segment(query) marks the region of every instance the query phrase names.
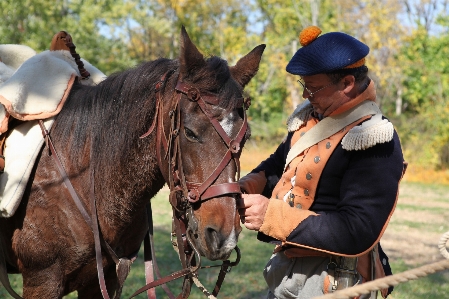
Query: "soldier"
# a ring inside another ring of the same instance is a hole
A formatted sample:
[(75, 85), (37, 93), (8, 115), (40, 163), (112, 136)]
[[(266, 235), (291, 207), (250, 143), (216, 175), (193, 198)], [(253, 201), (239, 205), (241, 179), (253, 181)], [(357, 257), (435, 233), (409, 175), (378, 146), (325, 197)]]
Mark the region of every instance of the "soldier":
[[(294, 55), (286, 67), (287, 72), (299, 76), (299, 83), (303, 90), (302, 96), (307, 99), (297, 107), (287, 121), (288, 135), (272, 155), (239, 181), (243, 194), (238, 205), (241, 221), (248, 229), (258, 231), (258, 240), (277, 244), (274, 252), (264, 270), (264, 276), (269, 289), (267, 298), (311, 298), (387, 275), (392, 275), (387, 257), (379, 245), (379, 241), (395, 208), (399, 183), (406, 168), (399, 139), (391, 123), (382, 114), (375, 102), (376, 98), (374, 83), (368, 76), (365, 58), (369, 52), (368, 46), (351, 36), (341, 32), (332, 32), (321, 35), (321, 29), (312, 25), (300, 33), (301, 48)], [(391, 288), (380, 291), (384, 298), (391, 292)], [(376, 291), (361, 298), (377, 298)]]

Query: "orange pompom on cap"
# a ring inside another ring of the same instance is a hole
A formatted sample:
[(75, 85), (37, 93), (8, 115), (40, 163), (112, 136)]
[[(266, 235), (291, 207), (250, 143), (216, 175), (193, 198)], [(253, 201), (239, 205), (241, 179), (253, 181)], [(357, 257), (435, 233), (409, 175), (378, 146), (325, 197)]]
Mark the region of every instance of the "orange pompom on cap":
[(300, 32), (299, 39), (301, 45), (304, 46), (308, 45), (309, 44), (313, 41), (320, 35), (322, 31), (319, 27), (315, 26), (310, 26), (308, 27), (307, 27)]

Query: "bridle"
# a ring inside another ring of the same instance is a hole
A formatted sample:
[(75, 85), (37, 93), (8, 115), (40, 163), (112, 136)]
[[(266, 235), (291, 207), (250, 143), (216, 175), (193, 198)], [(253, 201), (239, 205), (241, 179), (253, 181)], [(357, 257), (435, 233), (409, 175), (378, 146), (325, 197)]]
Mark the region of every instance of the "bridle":
[[(240, 171), (239, 157), (245, 140), (244, 139), (248, 126), (245, 110), (243, 108), (244, 119), (243, 123), (236, 137), (232, 140), (224, 130), (217, 119), (209, 113), (206, 105), (218, 105), (219, 99), (216, 95), (206, 92), (200, 92), (198, 89), (178, 80), (175, 88), (176, 95), (175, 106), (169, 113), (171, 124), (168, 139), (164, 133), (163, 112), (163, 103), (161, 94), (161, 90), (165, 85), (168, 77), (175, 72), (172, 70), (163, 75), (160, 80), (156, 84), (155, 88), (156, 98), (156, 115), (149, 130), (139, 138), (144, 138), (151, 134), (157, 123), (157, 143), (163, 145), (165, 152), (164, 158), (162, 157), (161, 148), (157, 146), (157, 156), (159, 166), (162, 170), (164, 167), (162, 159), (168, 160), (169, 166), (169, 178), (165, 180), (168, 181), (171, 192), (176, 192), (183, 191), (183, 197), (191, 203), (203, 201), (228, 194), (241, 194), (240, 188), (237, 182), (217, 184), (213, 184), (215, 181), (232, 159), (235, 161), (238, 175)], [(180, 124), (181, 124), (180, 102), (184, 94), (189, 100), (198, 104), (202, 112), (206, 115), (216, 131), (225, 143), (228, 149), (221, 161), (210, 175), (204, 182), (200, 183), (186, 181), (184, 175), (182, 168), (181, 150), (179, 143)], [(170, 201), (174, 207), (180, 207), (183, 211), (183, 204)], [(236, 108), (242, 108), (244, 103), (242, 98), (241, 106)]]
[[(156, 112), (153, 122), (149, 129), (141, 138), (149, 136), (156, 127), (157, 151), (157, 160), (162, 173), (164, 168), (163, 160), (168, 160), (168, 176), (167, 180), (170, 190), (169, 200), (173, 210), (173, 230), (172, 237), (176, 238), (175, 242), (180, 258), (183, 269), (161, 279), (155, 260), (154, 250), (151, 250), (151, 257), (146, 254), (154, 263), (152, 266), (158, 276), (158, 280), (154, 280), (151, 273), (146, 285), (134, 293), (131, 298), (158, 285), (162, 285), (171, 280), (184, 276), (183, 292), (176, 298), (188, 298), (192, 279), (198, 287), (197, 273), (200, 267), (200, 255), (191, 239), (192, 228), (196, 228), (197, 224), (193, 214), (193, 204), (205, 201), (216, 197), (227, 196), (238, 196), (242, 193), (237, 182), (214, 184), (217, 179), (231, 161), (235, 162), (238, 179), (240, 172), (240, 166), (239, 159), (245, 139), (245, 135), (248, 128), (246, 113), (244, 108), (248, 108), (247, 103), (242, 99), (239, 108), (243, 110), (243, 123), (235, 138), (231, 139), (217, 120), (209, 111), (207, 105), (217, 106), (220, 100), (216, 95), (206, 92), (202, 92), (178, 78), (173, 96), (174, 100), (174, 107), (169, 111), (170, 123), (170, 128), (167, 136), (164, 131), (164, 125), (162, 91), (165, 87), (168, 79), (176, 71), (170, 70), (164, 74), (155, 86)], [(183, 171), (182, 154), (179, 137), (181, 124), (180, 102), (186, 97), (189, 101), (197, 103), (201, 111), (205, 114), (216, 131), (226, 145), (227, 150), (220, 162), (204, 182), (192, 182), (187, 180)], [(211, 295), (201, 284), (202, 291), (211, 298), (217, 295), (225, 275), (233, 266), (237, 265), (240, 259), (240, 250), (236, 247), (237, 257), (236, 262), (224, 261), (214, 290)], [(150, 230), (149, 239), (145, 242), (150, 244), (150, 249), (155, 249), (151, 246), (152, 236), (152, 223), (149, 223)], [(150, 298), (155, 298), (155, 293), (147, 291)], [(175, 298), (171, 292), (167, 292), (167, 288), (163, 288), (171, 298)], [(194, 260), (196, 255), (198, 261)]]

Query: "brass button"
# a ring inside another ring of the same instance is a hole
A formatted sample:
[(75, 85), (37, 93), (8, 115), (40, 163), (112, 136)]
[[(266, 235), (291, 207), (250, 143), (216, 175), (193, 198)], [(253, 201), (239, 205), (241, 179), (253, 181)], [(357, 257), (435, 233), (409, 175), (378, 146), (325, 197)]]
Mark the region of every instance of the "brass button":
[(290, 193), (289, 198), (289, 204), (292, 208), (294, 205), (294, 201), (295, 195), (292, 193)]
[(302, 209), (302, 205), (301, 204), (297, 204), (296, 207), (296, 208), (301, 209)]
[(308, 189), (304, 189), (304, 194), (307, 196), (309, 196), (309, 190)]
[(306, 175), (306, 179), (309, 180), (313, 179), (312, 178), (312, 174), (311, 173), (307, 173)]
[(331, 143), (329, 142), (327, 142), (326, 145), (326, 149), (329, 149), (331, 147)]
[(314, 161), (316, 164), (320, 161), (320, 157), (318, 156), (317, 155), (314, 159)]

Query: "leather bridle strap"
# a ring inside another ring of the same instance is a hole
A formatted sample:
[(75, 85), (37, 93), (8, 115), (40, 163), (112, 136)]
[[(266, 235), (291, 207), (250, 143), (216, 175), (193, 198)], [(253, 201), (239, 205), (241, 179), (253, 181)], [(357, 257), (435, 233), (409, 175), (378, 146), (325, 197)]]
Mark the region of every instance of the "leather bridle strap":
[[(238, 184), (232, 183), (223, 183), (221, 184), (213, 185), (208, 187), (204, 193), (202, 194), (201, 198), (203, 201), (206, 200), (216, 197), (220, 195), (222, 196), (228, 194), (237, 194), (241, 192), (240, 186)], [(192, 183), (187, 184), (194, 188), (196, 184)]]
[[(153, 225), (152, 216), (151, 201), (146, 205), (146, 209), (148, 220), (149, 230), (145, 237), (144, 242), (144, 251), (146, 284), (153, 283), (151, 282), (155, 281), (153, 271), (154, 270), (157, 278), (161, 279), (162, 276), (159, 270), (155, 254), (154, 242), (153, 233)], [(164, 290), (170, 299), (175, 299), (175, 297), (166, 284), (161, 284), (161, 286)], [(155, 288), (149, 288), (147, 291), (148, 298), (156, 298)]]
[(91, 173), (91, 204), (92, 224), (92, 228), (94, 236), (95, 253), (96, 257), (97, 271), (101, 292), (104, 299), (110, 299), (107, 291), (106, 284), (104, 277), (102, 258), (101, 248), (100, 241), (100, 234), (98, 224), (96, 204), (94, 187), (93, 182), (93, 170)]
[(181, 270), (173, 273), (160, 279), (154, 281), (146, 285), (139, 289), (133, 294), (128, 298), (133, 298), (143, 292), (150, 289), (177, 279), (187, 275), (191, 273), (189, 268), (185, 268)]
[[(154, 130), (157, 125), (157, 134), (156, 141), (157, 139), (157, 144), (162, 143), (166, 153), (168, 150), (168, 146), (167, 141), (165, 137), (163, 122), (162, 120), (163, 106), (161, 91), (165, 86), (168, 79), (175, 71), (174, 70), (170, 70), (163, 74), (161, 78), (155, 85), (155, 96), (156, 100), (155, 107), (156, 111), (155, 112), (152, 124), (146, 133), (139, 137), (142, 139), (150, 135)], [(158, 163), (160, 169), (164, 169), (163, 168), (161, 151), (159, 146), (156, 147)]]

